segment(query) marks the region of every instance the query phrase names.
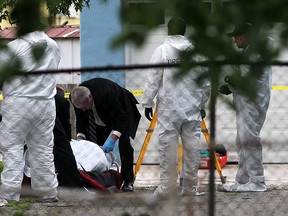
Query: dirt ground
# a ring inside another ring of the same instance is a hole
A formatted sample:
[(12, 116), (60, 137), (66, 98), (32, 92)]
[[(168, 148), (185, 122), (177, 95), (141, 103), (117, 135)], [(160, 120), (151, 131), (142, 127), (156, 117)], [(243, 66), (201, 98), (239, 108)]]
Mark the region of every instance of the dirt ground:
[(0, 208), (0, 216), (10, 215), (19, 216), (55, 216), (53, 215), (62, 216), (121, 216), (179, 216), (201, 216), (206, 215), (229, 216), (233, 215), (242, 216), (269, 216), (273, 215), (282, 216), (287, 215), (287, 208), (288, 187), (269, 186), (267, 192), (249, 193), (229, 193), (221, 192), (216, 189), (214, 199), (215, 207), (214, 211), (209, 204), (210, 194), (209, 196), (208, 185), (206, 185), (205, 195), (196, 197), (181, 197), (175, 194), (170, 198), (158, 200), (154, 200), (152, 196), (155, 187), (135, 188), (135, 193), (117, 193), (105, 195), (96, 194), (66, 192), (59, 195), (59, 202), (55, 203), (39, 203), (35, 198), (27, 197), (23, 197), (19, 203), (11, 203), (7, 206)]

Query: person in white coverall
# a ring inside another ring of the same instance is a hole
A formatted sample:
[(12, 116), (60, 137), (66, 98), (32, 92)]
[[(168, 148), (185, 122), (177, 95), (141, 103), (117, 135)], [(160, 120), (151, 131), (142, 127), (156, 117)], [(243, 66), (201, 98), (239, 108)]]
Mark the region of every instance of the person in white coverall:
[[(227, 90), (221, 92), (221, 87), (219, 92), (226, 94), (233, 93), (233, 99), (236, 111), (236, 119), (237, 131), (236, 144), (238, 156), (239, 157), (237, 174), (236, 175), (236, 183), (228, 183), (223, 185), (224, 191), (237, 191), (242, 192), (257, 191), (261, 192), (267, 190), (265, 183), (263, 162), (261, 141), (260, 136), (260, 132), (264, 123), (270, 99), (271, 91), (271, 84), (272, 70), (271, 66), (266, 66), (263, 70), (262, 74), (259, 78), (255, 80), (255, 84), (257, 95), (254, 100), (248, 98), (244, 95), (226, 78), (228, 85), (224, 88), (222, 88)], [(237, 25), (233, 31), (227, 35), (234, 38), (234, 41), (237, 47), (243, 50), (244, 55), (249, 47), (249, 34), (252, 30), (251, 24), (246, 23), (241, 25)], [(234, 67), (243, 78), (251, 73), (251, 68), (247, 65), (241, 65), (238, 68)], [(271, 44), (271, 38), (269, 38), (268, 45)]]
[[(54, 97), (56, 93), (56, 79), (50, 74), (40, 74), (38, 75), (16, 76), (11, 79), (4, 81), (2, 90), (3, 94), (2, 112), (3, 118), (0, 124), (0, 150), (3, 155), (3, 162), (4, 168), (1, 174), (0, 203), (1, 206), (6, 205), (8, 201), (19, 201), (24, 167), (23, 148), (26, 143), (30, 156), (30, 161), (32, 181), (32, 188), (43, 202), (53, 202), (57, 201), (57, 190), (58, 182), (56, 177), (53, 159), (53, 130), (56, 112)], [(8, 67), (18, 61), (22, 62), (19, 69), (24, 72), (52, 69), (57, 69), (61, 58), (57, 43), (41, 31), (35, 31), (27, 34), (14, 40), (7, 45), (7, 49), (1, 50), (0, 57), (0, 63), (1, 67)], [(44, 50), (43, 55), (37, 62), (33, 55), (35, 48)]]
[[(173, 189), (174, 186), (170, 186), (170, 180), (176, 183), (177, 170), (176, 168), (178, 141), (179, 134), (183, 145), (183, 182), (181, 195), (201, 195), (197, 188), (198, 180), (198, 169), (200, 161), (199, 142), (201, 131), (201, 110), (204, 110), (204, 106), (209, 97), (210, 89), (210, 85), (208, 81), (197, 82), (197, 78), (208, 70), (203, 67), (195, 67), (179, 80), (174, 77), (179, 69), (175, 68), (153, 68), (149, 70), (142, 99), (142, 104), (145, 109), (146, 118), (150, 121), (153, 114), (154, 103), (153, 99), (157, 96), (156, 108), (157, 116), (157, 124), (159, 135), (160, 173), (161, 183), (154, 192), (153, 196), (162, 196), (167, 194), (169, 189)], [(179, 56), (179, 52), (194, 48), (184, 35), (186, 28), (185, 21), (181, 18), (171, 18), (168, 24), (168, 35), (164, 43), (156, 48), (151, 58), (151, 64), (164, 63), (169, 63), (174, 64), (180, 62)], [(192, 60), (197, 61), (201, 60), (200, 56)]]

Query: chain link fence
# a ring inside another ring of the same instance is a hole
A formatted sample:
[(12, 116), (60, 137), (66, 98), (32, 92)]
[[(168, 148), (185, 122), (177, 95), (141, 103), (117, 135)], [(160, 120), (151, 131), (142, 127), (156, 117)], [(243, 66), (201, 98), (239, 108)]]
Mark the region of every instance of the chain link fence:
[[(287, 172), (287, 147), (286, 143), (288, 139), (286, 131), (288, 123), (286, 99), (288, 95), (288, 78), (286, 74), (287, 66), (273, 66), (272, 83), (272, 94), (266, 120), (261, 133), (263, 148), (263, 156), (268, 182), (268, 191), (264, 193), (225, 193), (220, 191), (222, 183), (216, 169), (213, 177), (211, 179), (211, 169), (199, 169), (199, 184), (206, 195), (197, 197), (180, 197), (180, 187), (178, 187), (165, 198), (156, 200), (152, 195), (156, 187), (160, 184), (159, 161), (157, 138), (157, 126), (152, 135), (143, 161), (134, 183), (135, 193), (118, 193), (105, 195), (101, 194), (83, 194), (70, 191), (59, 194), (60, 201), (55, 204), (40, 204), (23, 194), (22, 204), (28, 202), (30, 206), (22, 211), (27, 215), (84, 215), (133, 215), (137, 216), (156, 215), (232, 215), (286, 215), (286, 208), (285, 201), (288, 196), (288, 181), (286, 181)], [(228, 162), (222, 169), (223, 174), (230, 182), (234, 181), (237, 167), (237, 158), (235, 141), (236, 137), (236, 126), (235, 111), (222, 99), (218, 98), (216, 106), (216, 144), (223, 144), (227, 150)], [(141, 105), (142, 94), (148, 69), (134, 69), (125, 71), (124, 76), (114, 76), (110, 79), (119, 83), (125, 83), (124, 87), (131, 91), (139, 102), (137, 106), (142, 116), (135, 139), (131, 142), (134, 148), (134, 162), (136, 163), (145, 139), (149, 122), (144, 115), (144, 109)], [(0, 209), (1, 216), (12, 212), (16, 213), (19, 209), (10, 206)], [(76, 136), (75, 126), (76, 122), (73, 107), (71, 107), (72, 138)], [(70, 91), (77, 85), (74, 84), (61, 84), (68, 96)], [(208, 149), (205, 138), (201, 135), (201, 149)], [(209, 130), (210, 123), (209, 119), (210, 115), (207, 108), (206, 122)], [(224, 96), (232, 103), (232, 95)], [(107, 72), (101, 72), (101, 76)], [(174, 166), (177, 167), (177, 161)]]
[[(287, 107), (285, 100), (288, 95), (288, 79), (285, 75), (287, 66), (273, 66), (271, 98), (266, 120), (261, 132), (262, 143), (263, 147), (263, 158), (267, 175), (276, 177), (272, 180), (268, 176), (268, 192), (262, 193), (225, 193), (220, 191), (221, 185), (220, 175), (215, 171), (214, 175), (215, 179), (211, 179), (209, 169), (199, 169), (199, 183), (201, 187), (206, 193), (204, 197), (179, 197), (180, 190), (172, 193), (164, 199), (160, 200), (153, 200), (152, 194), (156, 186), (160, 184), (159, 161), (157, 142), (157, 126), (152, 136), (139, 172), (135, 179), (135, 193), (120, 195), (121, 202), (117, 201), (119, 194), (114, 194), (109, 201), (107, 212), (100, 213), (101, 206), (98, 210), (99, 215), (109, 215), (110, 211), (116, 210), (112, 215), (132, 215), (229, 215), (233, 214), (240, 215), (269, 215), (277, 213), (277, 215), (285, 215), (285, 205), (282, 204), (281, 200), (286, 199), (288, 194), (284, 169), (287, 163), (287, 154), (286, 143), (288, 136), (285, 132), (288, 124), (287, 114)], [(222, 169), (223, 175), (227, 177), (227, 181), (233, 182), (236, 173), (238, 157), (236, 151), (235, 138), (236, 140), (236, 126), (235, 111), (222, 99), (218, 97), (216, 107), (216, 144), (223, 144), (227, 150), (228, 162)], [(125, 71), (125, 87), (132, 92), (140, 103), (138, 108), (142, 116), (138, 129), (136, 137), (132, 142), (134, 149), (134, 162), (136, 163), (146, 136), (148, 127), (150, 122), (144, 117), (144, 109), (141, 105), (142, 96), (145, 80), (147, 76), (147, 69), (135, 69)], [(208, 147), (205, 138), (201, 135), (201, 149), (207, 149)], [(123, 83), (123, 77), (117, 78), (117, 76), (112, 76), (113, 81)], [(215, 191), (211, 194), (210, 187), (211, 183), (215, 183)], [(206, 122), (209, 130), (209, 112), (207, 108)], [(232, 102), (232, 95), (225, 96), (228, 101)], [(118, 204), (122, 207), (116, 208)], [(276, 184), (281, 181), (283, 184)], [(128, 202), (123, 200), (127, 198)]]

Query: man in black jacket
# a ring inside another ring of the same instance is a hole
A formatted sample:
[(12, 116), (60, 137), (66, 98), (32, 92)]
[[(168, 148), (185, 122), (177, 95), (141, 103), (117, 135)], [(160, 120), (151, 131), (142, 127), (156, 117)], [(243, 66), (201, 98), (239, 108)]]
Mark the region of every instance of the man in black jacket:
[(121, 163), (121, 176), (124, 183), (122, 187), (122, 191), (127, 192), (133, 191), (133, 182), (134, 178), (133, 171), (133, 166), (134, 150), (130, 143), (130, 137), (134, 140), (141, 116), (136, 105), (138, 103), (132, 93), (118, 85), (118, 84), (107, 79), (99, 78), (95, 78), (84, 82), (79, 86), (74, 88), (71, 93), (71, 100), (74, 106), (77, 120), (76, 124), (77, 136), (92, 140), (91, 139), (91, 131), (89, 131), (89, 113), (93, 115), (96, 124), (97, 144), (103, 147), (104, 152), (112, 151), (117, 140), (119, 139), (119, 148)]

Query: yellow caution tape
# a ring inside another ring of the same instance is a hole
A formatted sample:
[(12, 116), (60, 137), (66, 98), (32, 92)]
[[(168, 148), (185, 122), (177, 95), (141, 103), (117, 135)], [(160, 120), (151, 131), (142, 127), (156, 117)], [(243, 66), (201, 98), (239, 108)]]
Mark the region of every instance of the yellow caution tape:
[[(288, 90), (288, 86), (284, 85), (282, 86), (272, 86), (272, 90)], [(143, 95), (143, 90), (134, 90), (130, 91), (134, 96), (139, 96)], [(69, 92), (66, 92), (64, 97), (68, 99), (70, 94)], [(3, 96), (4, 95), (0, 94), (0, 100), (3, 100)]]
[(69, 92), (66, 92), (64, 96), (64, 97), (68, 99), (70, 94)]
[(135, 96), (139, 96), (143, 95), (143, 90), (132, 90), (134, 91), (129, 91)]
[(272, 86), (272, 90), (288, 90), (288, 86)]

